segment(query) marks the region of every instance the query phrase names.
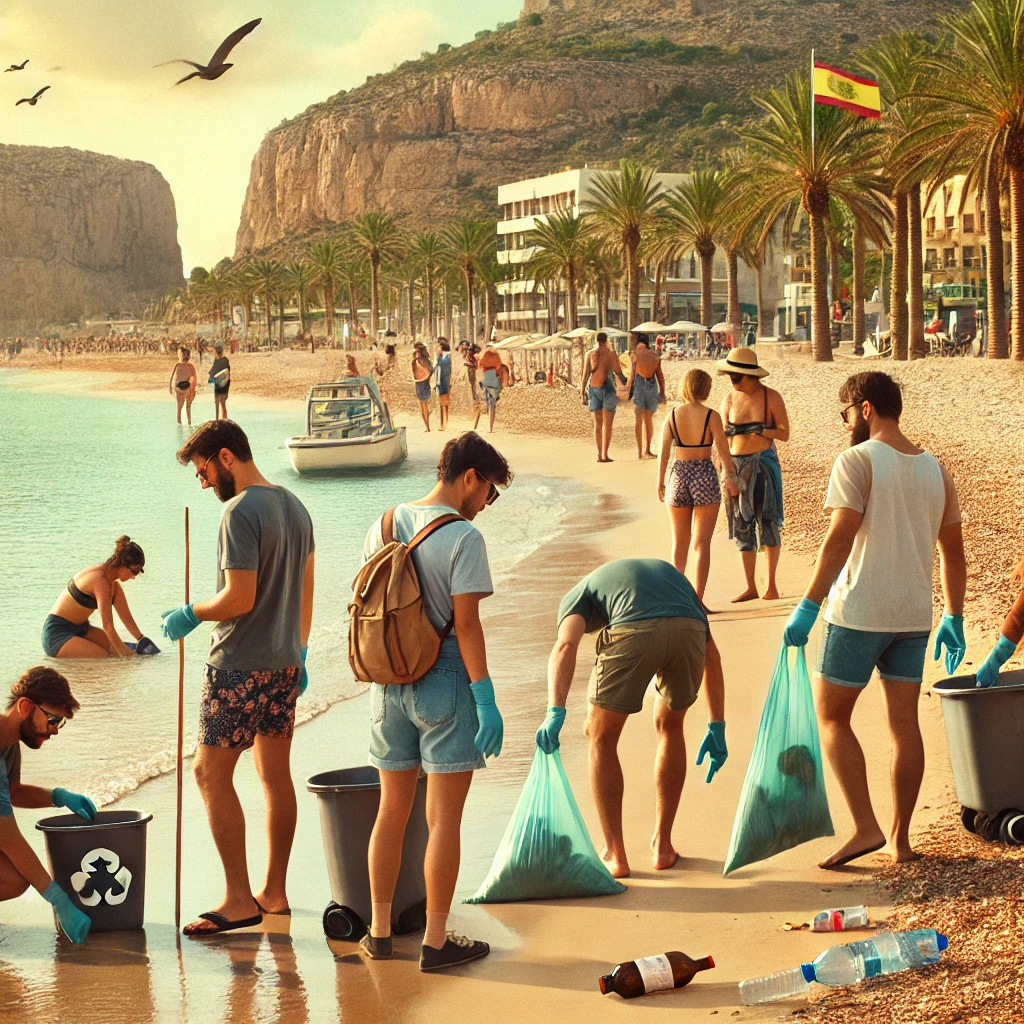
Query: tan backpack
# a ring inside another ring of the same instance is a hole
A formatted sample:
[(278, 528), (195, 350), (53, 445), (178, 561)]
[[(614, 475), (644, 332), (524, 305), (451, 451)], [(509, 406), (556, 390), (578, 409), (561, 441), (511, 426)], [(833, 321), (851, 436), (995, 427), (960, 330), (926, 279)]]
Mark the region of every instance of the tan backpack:
[(464, 518), (454, 513), (440, 516), (419, 531), (407, 545), (396, 540), (393, 531), (394, 507), (382, 516), (382, 548), (367, 560), (353, 580), (353, 598), (350, 604), (349, 659), (356, 680), (387, 685), (411, 683), (421, 678), (437, 661), (441, 644), (454, 625), (454, 619), (450, 620), (439, 635), (427, 616), (419, 580), (411, 555), (414, 549), (438, 529)]

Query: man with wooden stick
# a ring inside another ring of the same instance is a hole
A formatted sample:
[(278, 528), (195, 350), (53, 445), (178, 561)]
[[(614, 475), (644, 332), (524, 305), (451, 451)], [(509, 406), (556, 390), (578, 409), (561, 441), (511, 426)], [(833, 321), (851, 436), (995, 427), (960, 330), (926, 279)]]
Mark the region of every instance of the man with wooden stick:
[[(212, 488), (224, 505), (218, 543), (218, 593), (214, 598), (165, 612), (162, 632), (173, 641), (183, 638), (203, 621), (215, 622), (200, 708), (198, 746), (192, 770), (206, 806), (210, 825), (225, 871), (227, 890), (221, 905), (184, 928), (185, 935), (201, 937), (260, 924), (263, 914), (289, 913), (285, 879), (296, 822), (296, 796), (290, 772), (290, 750), (297, 698), (306, 687), (305, 659), (311, 623), (314, 581), (313, 527), (306, 509), (289, 490), (270, 484), (255, 466), (246, 434), (231, 420), (205, 422), (176, 453), (181, 465), (193, 464), (203, 488)], [(240, 754), (251, 746), (266, 798), (269, 855), (266, 882), (255, 896), (251, 890), (246, 859), (244, 814), (231, 779)]]

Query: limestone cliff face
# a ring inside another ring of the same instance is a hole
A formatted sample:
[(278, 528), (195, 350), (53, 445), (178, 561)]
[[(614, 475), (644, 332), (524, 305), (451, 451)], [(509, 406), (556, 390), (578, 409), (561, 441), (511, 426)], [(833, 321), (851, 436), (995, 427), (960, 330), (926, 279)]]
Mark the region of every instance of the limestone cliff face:
[(152, 165), (73, 149), (0, 145), (0, 326), (25, 328), (112, 311), (140, 312), (143, 301), (183, 283), (182, 259), (177, 237), (175, 205), (168, 183)]

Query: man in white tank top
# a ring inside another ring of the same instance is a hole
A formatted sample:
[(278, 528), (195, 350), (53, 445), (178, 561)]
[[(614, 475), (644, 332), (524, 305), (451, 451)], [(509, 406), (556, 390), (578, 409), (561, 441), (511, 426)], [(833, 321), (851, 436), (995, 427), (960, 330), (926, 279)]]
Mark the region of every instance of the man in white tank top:
[(934, 658), (945, 645), (947, 672), (954, 673), (966, 650), (962, 621), (967, 576), (956, 485), (937, 459), (908, 440), (898, 426), (903, 403), (899, 384), (886, 374), (877, 371), (852, 375), (840, 389), (841, 413), (852, 445), (835, 460), (824, 507), (832, 519), (804, 597), (791, 616), (783, 638), (788, 646), (804, 646), (826, 595), (824, 635), (815, 683), (817, 709), (823, 743), (854, 820), (854, 836), (818, 866), (832, 869), (887, 845), (870, 802), (863, 751), (850, 725), (856, 700), (876, 668), (882, 682), (885, 711), (893, 743), (892, 777), (894, 813), (887, 849), (896, 863), (914, 858), (908, 830), (924, 772), (924, 751), (918, 721), (918, 702), (928, 638), (932, 625), (932, 574), (936, 545), (939, 551), (945, 614), (935, 637)]

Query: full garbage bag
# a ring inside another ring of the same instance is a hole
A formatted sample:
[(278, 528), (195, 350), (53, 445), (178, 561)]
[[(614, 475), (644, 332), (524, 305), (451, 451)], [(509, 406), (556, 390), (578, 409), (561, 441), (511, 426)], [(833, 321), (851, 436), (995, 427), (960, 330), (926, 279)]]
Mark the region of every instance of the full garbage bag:
[(819, 837), (834, 835), (824, 784), (820, 748), (813, 700), (803, 647), (797, 649), (794, 669), (789, 666), (789, 649), (783, 644), (780, 649), (742, 789), (725, 866), (724, 874)]
[(627, 887), (615, 880), (599, 858), (573, 796), (558, 750), (548, 754), (537, 748), (524, 788), (496, 853), (489, 872), (476, 895), (465, 903), (489, 903), (609, 895), (624, 892)]

